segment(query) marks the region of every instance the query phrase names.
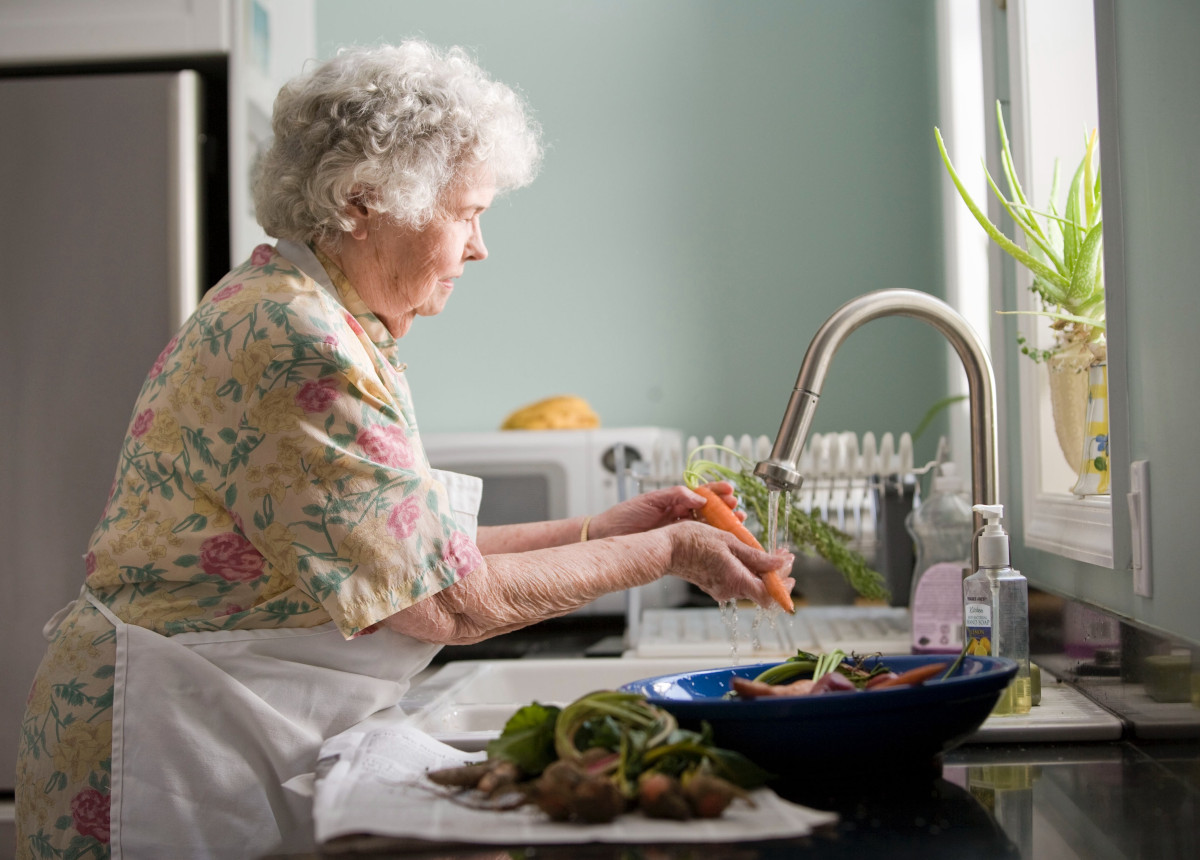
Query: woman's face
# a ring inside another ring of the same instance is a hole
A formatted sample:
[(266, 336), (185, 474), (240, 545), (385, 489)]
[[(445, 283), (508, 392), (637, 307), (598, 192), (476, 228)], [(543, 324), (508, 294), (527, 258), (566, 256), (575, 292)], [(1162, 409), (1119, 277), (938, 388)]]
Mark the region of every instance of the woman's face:
[(359, 208), (354, 229), (344, 235), (342, 246), (336, 260), (365, 303), (397, 339), (406, 333), (417, 315), (432, 316), (442, 311), (467, 261), (486, 259), (487, 251), (482, 239), (479, 216), (490, 206), (495, 195), (495, 188), (488, 170), (478, 170), (447, 190), (440, 210), (427, 226), (419, 230), (391, 222), (389, 218), (371, 209)]

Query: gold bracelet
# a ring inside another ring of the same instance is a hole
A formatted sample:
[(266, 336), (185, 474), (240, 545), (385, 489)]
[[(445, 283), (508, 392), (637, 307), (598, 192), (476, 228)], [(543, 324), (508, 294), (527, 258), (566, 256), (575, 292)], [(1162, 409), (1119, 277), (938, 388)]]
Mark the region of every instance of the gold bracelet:
[(592, 516), (589, 515), (584, 517), (580, 535), (580, 542), (587, 542), (588, 538), (588, 531)]

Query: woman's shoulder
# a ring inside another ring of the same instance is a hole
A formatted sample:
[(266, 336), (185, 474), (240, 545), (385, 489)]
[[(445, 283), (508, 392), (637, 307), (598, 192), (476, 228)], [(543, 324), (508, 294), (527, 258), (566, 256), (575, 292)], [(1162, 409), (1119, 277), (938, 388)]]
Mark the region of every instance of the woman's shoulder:
[(259, 335), (269, 335), (283, 328), (290, 336), (306, 339), (319, 335), (318, 340), (349, 327), (344, 309), (338, 300), (294, 263), (281, 255), (271, 245), (257, 246), (246, 261), (232, 269), (205, 294), (194, 316), (204, 325), (218, 324), (223, 331), (249, 320)]

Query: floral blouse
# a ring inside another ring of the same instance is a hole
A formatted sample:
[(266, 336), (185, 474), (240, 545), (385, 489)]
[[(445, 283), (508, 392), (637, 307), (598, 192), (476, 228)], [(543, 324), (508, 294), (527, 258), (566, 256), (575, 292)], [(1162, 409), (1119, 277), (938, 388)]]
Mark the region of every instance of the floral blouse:
[[(166, 635), (217, 630), (316, 626), (332, 620), (346, 638), (371, 632), (382, 619), (452, 584), (481, 564), (481, 555), (467, 534), (458, 529), (443, 486), (433, 478), (423, 450), (395, 341), (329, 259), (320, 258), (336, 289), (336, 296), (265, 244), (214, 287), (153, 364), (136, 402), (109, 497), (84, 559), (87, 586), (122, 619)], [(80, 601), (55, 632), (27, 699), (17, 759), (17, 857), (108, 857), (115, 646), (113, 628), (92, 605)]]
[(123, 619), (168, 635), (184, 631), (317, 625), (332, 619), (347, 638), (457, 581), (482, 561), (476, 546), (456, 525), (442, 485), (433, 479), (420, 440), (397, 343), (329, 259), (321, 259), (339, 293), (336, 298), (269, 246), (264, 244), (216, 286), (152, 366), (138, 398), (108, 502), (85, 556), (88, 586)]

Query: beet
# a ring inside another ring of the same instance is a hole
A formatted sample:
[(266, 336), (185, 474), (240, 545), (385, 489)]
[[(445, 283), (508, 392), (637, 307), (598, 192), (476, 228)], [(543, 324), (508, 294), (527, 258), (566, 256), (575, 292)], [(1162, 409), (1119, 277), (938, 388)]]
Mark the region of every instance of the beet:
[(640, 776), (638, 784), (638, 807), (647, 817), (680, 820), (685, 820), (691, 818), (691, 809), (678, 780), (670, 775), (656, 772), (649, 772)]

